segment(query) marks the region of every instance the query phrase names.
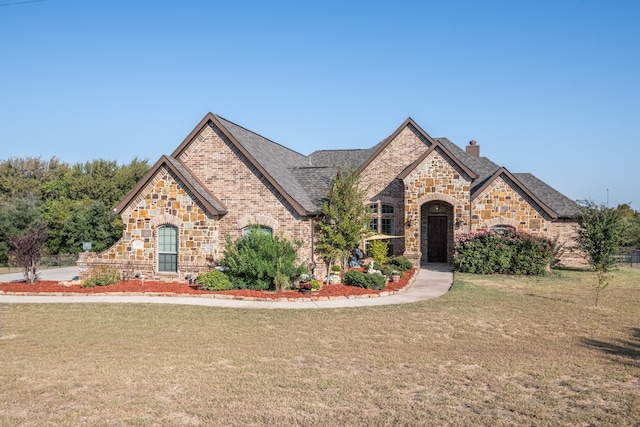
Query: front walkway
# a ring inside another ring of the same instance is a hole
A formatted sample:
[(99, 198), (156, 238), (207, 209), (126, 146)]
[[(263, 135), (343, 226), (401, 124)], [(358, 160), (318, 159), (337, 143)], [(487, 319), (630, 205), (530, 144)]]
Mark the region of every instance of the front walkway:
[[(355, 298), (320, 301), (252, 301), (210, 298), (194, 296), (143, 296), (99, 295), (81, 294), (70, 296), (28, 296), (0, 295), (0, 303), (142, 303), (192, 305), (235, 308), (292, 309), (360, 307), (409, 303), (438, 297), (449, 291), (453, 281), (453, 276), (450, 266), (446, 264), (431, 263), (423, 266), (419, 271), (413, 284), (405, 290), (396, 294), (381, 297)], [(6, 275), (0, 275), (0, 282), (10, 281)], [(47, 273), (43, 272), (42, 277), (48, 277)]]

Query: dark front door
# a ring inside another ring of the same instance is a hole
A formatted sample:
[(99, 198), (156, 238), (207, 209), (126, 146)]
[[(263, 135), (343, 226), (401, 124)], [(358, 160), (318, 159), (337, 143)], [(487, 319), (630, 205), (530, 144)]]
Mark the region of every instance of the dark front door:
[(430, 262), (447, 262), (447, 216), (430, 216), (428, 219), (428, 255), (427, 260)]

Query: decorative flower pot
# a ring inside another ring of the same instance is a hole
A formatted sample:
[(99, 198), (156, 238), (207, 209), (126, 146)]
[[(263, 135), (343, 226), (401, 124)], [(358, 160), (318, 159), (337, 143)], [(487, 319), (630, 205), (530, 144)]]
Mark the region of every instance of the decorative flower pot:
[(301, 292), (307, 295), (318, 295), (320, 291), (320, 290), (305, 289), (301, 289)]

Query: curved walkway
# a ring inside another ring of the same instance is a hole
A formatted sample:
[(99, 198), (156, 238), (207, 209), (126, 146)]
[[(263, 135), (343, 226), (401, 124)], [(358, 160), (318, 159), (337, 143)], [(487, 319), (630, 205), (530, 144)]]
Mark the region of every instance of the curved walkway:
[[(449, 264), (438, 264), (434, 263), (426, 265), (420, 269), (412, 285), (403, 291), (392, 295), (377, 297), (366, 297), (316, 301), (260, 301), (225, 299), (187, 296), (144, 296), (98, 295), (82, 294), (70, 296), (60, 296), (40, 295), (34, 296), (0, 295), (0, 303), (140, 303), (193, 305), (237, 308), (288, 309), (361, 307), (409, 303), (433, 298), (443, 295), (451, 288), (453, 277)], [(67, 280), (71, 277), (54, 278), (65, 274), (69, 274), (74, 270), (68, 269), (46, 270), (41, 273), (41, 278), (45, 280)], [(6, 282), (17, 279), (10, 279), (8, 275), (0, 275), (0, 282)]]

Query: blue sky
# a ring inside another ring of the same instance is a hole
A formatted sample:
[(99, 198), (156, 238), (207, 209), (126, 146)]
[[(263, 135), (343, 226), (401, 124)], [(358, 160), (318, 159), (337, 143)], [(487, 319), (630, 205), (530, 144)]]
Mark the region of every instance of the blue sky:
[(46, 158), (54, 156), (70, 164), (100, 158), (126, 163), (135, 157), (148, 159), (153, 164), (163, 154), (170, 154), (209, 110), (305, 155), (318, 149), (369, 148), (393, 132), (409, 116), (433, 137), (446, 137), (463, 147), (472, 139), (477, 140), (483, 154), (512, 172), (531, 172), (571, 198), (606, 203), (608, 190), (610, 206), (628, 202), (640, 210), (639, 143), (640, 99), (640, 2), (619, 0), (407, 1), (195, 1), (49, 0), (15, 4), (21, 0), (0, 0), (0, 159), (31, 156)]

